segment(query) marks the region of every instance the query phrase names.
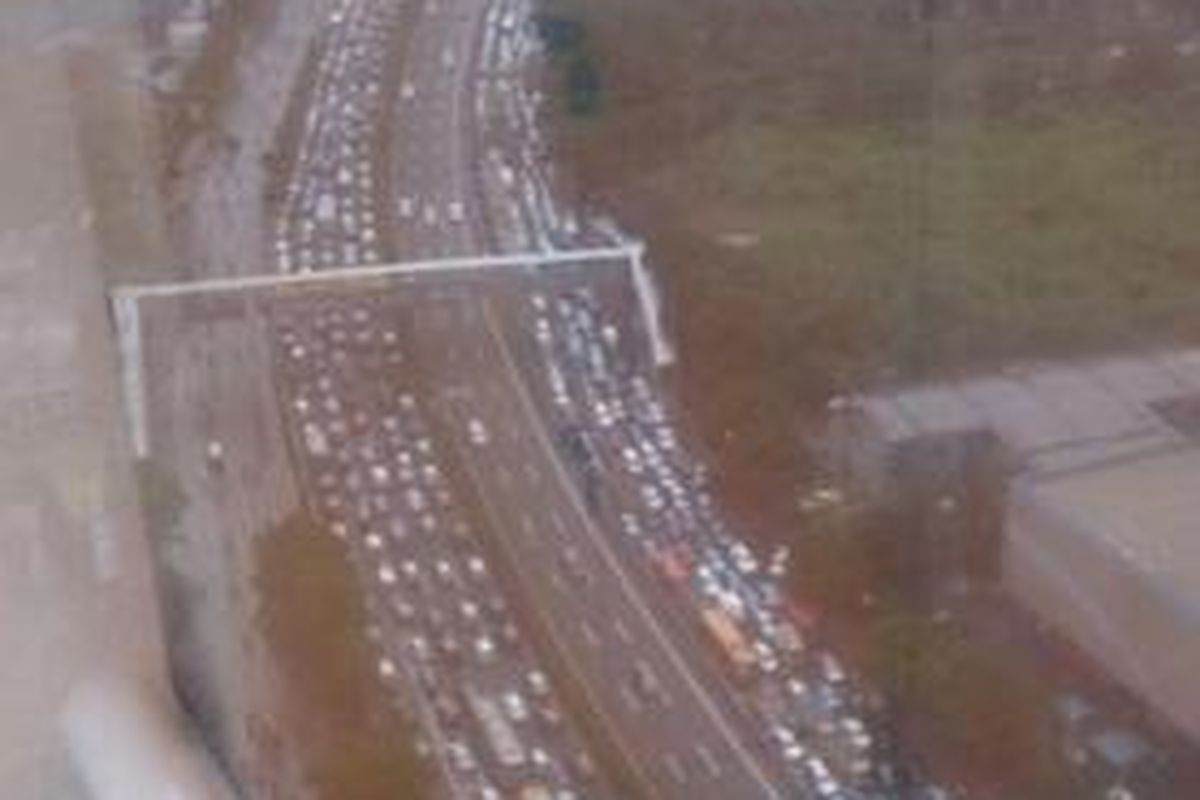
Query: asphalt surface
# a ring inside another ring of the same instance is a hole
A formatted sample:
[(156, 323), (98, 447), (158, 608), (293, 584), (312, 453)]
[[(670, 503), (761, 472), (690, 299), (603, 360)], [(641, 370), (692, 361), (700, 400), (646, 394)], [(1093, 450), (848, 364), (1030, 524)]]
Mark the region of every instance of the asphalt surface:
[[(450, 311), (439, 307), (418, 317), (418, 334), (431, 356), (430, 366), (438, 368), (434, 394), (446, 420), (448, 435), (455, 438), (484, 503), (491, 523), (522, 567), (527, 589), (548, 616), (555, 636), (630, 760), (659, 797), (691, 796), (719, 798), (780, 796), (726, 714), (692, 672), (690, 656), (680, 653), (668, 623), (648, 604), (602, 531), (598, 530), (558, 456), (505, 343), (494, 312), (486, 302), (463, 299)], [(490, 433), (487, 445), (470, 441), (470, 421), (479, 420)]]
[[(532, 270), (416, 279), (372, 297), (350, 291), (281, 305), (275, 328), (289, 428), (306, 491), (331, 533), (345, 539), (368, 582), (382, 676), (416, 692), (430, 740), (453, 794), (474, 798), (542, 786), (570, 796), (609, 796), (609, 789), (579, 767), (588, 746), (561, 712), (558, 686), (533, 694), (529, 676), (550, 659), (563, 667), (646, 794), (656, 797), (741, 798), (808, 797), (825, 767), (819, 757), (794, 754), (785, 765), (766, 734), (780, 725), (728, 678), (713, 645), (698, 634), (698, 608), (716, 601), (702, 594), (667, 598), (642, 550), (631, 549), (616, 527), (617, 509), (640, 507), (649, 493), (668, 491), (702, 500), (700, 489), (660, 469), (652, 482), (630, 479), (610, 454), (585, 480), (562, 440), (564, 421), (549, 410), (555, 390), (541, 369), (566, 374), (590, 425), (608, 430), (596, 386), (583, 379), (602, 345), (561, 327), (579, 315), (568, 300), (573, 291), (598, 293), (611, 279), (612, 265), (581, 264), (564, 280)], [(293, 272), (429, 257), (616, 244), (624, 238), (609, 221), (581, 220), (555, 203), (554, 176), (537, 128), (538, 95), (521, 81), (534, 45), (527, 4), (518, 0), (428, 0), (403, 8), (383, 0), (335, 2), (314, 54), (296, 155), (277, 222), (273, 246), (276, 269)], [(535, 324), (547, 322), (528, 307), (539, 286), (553, 292), (556, 336), (573, 346), (534, 366), (527, 353)], [(503, 591), (484, 555), (484, 542), (514, 570), (516, 591)], [(619, 319), (622, 353), (640, 368), (637, 320)], [(710, 545), (722, 569), (737, 549), (724, 534), (708, 543), (698, 531), (693, 543)], [(478, 698), (498, 706), (509, 735), (488, 724)], [(761, 600), (730, 568), (727, 578), (753, 605)], [(506, 758), (496, 740), (514, 738), (524, 755)], [(765, 667), (776, 695), (788, 664)], [(516, 690), (533, 710), (524, 713), (505, 698)], [(827, 781), (821, 796), (853, 797)], [(541, 630), (535, 638), (523, 626), (528, 618)]]

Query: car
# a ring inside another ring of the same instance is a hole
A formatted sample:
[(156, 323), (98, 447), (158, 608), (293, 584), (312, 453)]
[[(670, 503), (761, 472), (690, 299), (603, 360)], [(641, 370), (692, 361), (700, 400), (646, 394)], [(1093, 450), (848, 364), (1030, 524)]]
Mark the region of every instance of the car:
[(559, 559), (563, 569), (568, 573), (577, 578), (582, 578), (586, 577), (586, 569), (583, 563), (582, 554), (578, 548), (572, 545), (567, 545), (559, 552)]
[(576, 770), (584, 780), (592, 780), (596, 778), (598, 774), (597, 768), (593, 760), (586, 750), (578, 750), (573, 759)]
[(638, 659), (634, 666), (631, 681), (632, 687), (639, 696), (646, 698), (657, 698), (661, 693), (662, 689), (657, 677), (647, 662)]
[(658, 487), (652, 484), (643, 484), (641, 488), (643, 499), (647, 507), (652, 511), (659, 511), (663, 509), (666, 504)]
[(480, 636), (475, 640), (474, 647), (476, 656), (483, 662), (490, 662), (494, 660), (496, 656), (496, 647), (494, 642), (489, 636)]
[(448, 204), (447, 211), (447, 216), (450, 221), (454, 223), (462, 223), (465, 219), (465, 208), (463, 203), (459, 201), (454, 201)]
[(526, 676), (530, 689), (535, 696), (544, 697), (550, 694), (550, 689), (549, 682), (545, 674), (540, 671), (535, 669), (528, 672)]
[(451, 742), (447, 744), (447, 750), (451, 761), (456, 769), (463, 772), (473, 772), (478, 766), (474, 755), (468, 747), (460, 742)]
[(327, 224), (334, 222), (337, 216), (337, 201), (333, 194), (327, 192), (321, 194), (317, 200), (315, 208), (315, 217), (320, 223)]
[(501, 702), (508, 717), (515, 722), (523, 722), (529, 719), (530, 713), (528, 705), (522, 695), (516, 691), (507, 691), (501, 697)]
[(555, 728), (562, 723), (562, 716), (557, 707), (552, 704), (545, 704), (538, 709), (542, 720), (547, 724)]
[(552, 340), (552, 334), (549, 321), (544, 317), (539, 316), (536, 320), (535, 325), (535, 335), (537, 340), (544, 345), (548, 345)]
[(842, 787), (838, 781), (826, 770), (822, 775), (813, 774), (813, 779), (817, 793), (822, 798), (828, 798), (831, 800), (838, 797)]
[(780, 667), (780, 663), (778, 658), (771, 647), (762, 641), (755, 641), (752, 646), (756, 660), (761, 670), (765, 673), (772, 674), (778, 671)]
[(749, 575), (754, 574), (758, 571), (759, 565), (753, 553), (745, 543), (741, 542), (736, 542), (729, 547), (730, 554), (738, 570), (744, 574)]
[(821, 671), (824, 677), (830, 684), (837, 685), (844, 683), (846, 679), (846, 675), (839, 661), (832, 653), (826, 651), (821, 653), (819, 658)]
[(477, 418), (472, 418), (468, 423), (468, 436), (471, 443), (478, 447), (486, 446), (490, 440), (489, 434), (487, 429), (483, 422)]
[(416, 609), (409, 603), (397, 600), (393, 604), (393, 608), (399, 618), (405, 622), (410, 622), (416, 618)]
[(428, 641), (424, 636), (416, 635), (409, 639), (410, 647), (420, 660), (430, 660), (432, 653)]
[(450, 658), (454, 658), (458, 656), (461, 651), (458, 641), (452, 633), (445, 633), (441, 639), (439, 645), (443, 653)]
[(797, 763), (802, 762), (807, 755), (807, 751), (800, 743), (794, 743), (789, 745), (784, 746), (782, 750), (782, 755), (785, 760), (790, 762)]

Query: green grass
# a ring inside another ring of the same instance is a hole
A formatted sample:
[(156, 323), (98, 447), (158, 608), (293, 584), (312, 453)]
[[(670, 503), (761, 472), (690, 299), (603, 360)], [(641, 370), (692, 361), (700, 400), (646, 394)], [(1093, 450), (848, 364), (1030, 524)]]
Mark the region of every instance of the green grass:
[[(1200, 118), (1197, 69), (1138, 51), (1118, 64), (1097, 66), (1097, 54), (1110, 38), (1083, 25), (933, 28), (896, 25), (880, 15), (881, 5), (863, 0), (838, 5), (615, 0), (600, 7), (577, 0), (548, 0), (548, 5), (583, 22), (608, 95), (603, 119), (560, 125), (559, 146), (604, 203), (635, 208), (680, 296), (720, 305), (718, 281), (742, 298), (755, 292), (766, 313), (745, 324), (770, 327), (771, 336), (795, 351), (809, 389), (782, 383), (789, 396), (823, 393), (830, 383), (886, 366), (910, 375), (988, 365), (1012, 358), (1124, 347), (1200, 334), (1192, 312), (1200, 298), (1200, 228), (1190, 220), (1200, 198), (1200, 141), (1191, 134)], [(683, 335), (702, 343), (710, 316), (681, 301)], [(723, 231), (757, 235), (758, 246), (734, 253), (712, 244)], [(805, 341), (822, 347), (826, 357), (806, 355)]]
[[(951, 368), (1009, 357), (1131, 345), (1154, 338), (1197, 333), (1193, 310), (1200, 306), (1200, 234), (1185, 209), (1200, 207), (1200, 174), (1186, 157), (1197, 150), (1191, 138), (1118, 120), (1077, 119), (1038, 129), (998, 124), (964, 126), (949, 149), (937, 149), (876, 128), (799, 133), (775, 127), (738, 127), (716, 132), (646, 179), (647, 183), (688, 188), (688, 197), (705, 213), (692, 233), (700, 238), (708, 230), (747, 230), (761, 237), (748, 270), (765, 290), (792, 299), (794, 308), (848, 304), (858, 310), (842, 334), (847, 344), (857, 341), (878, 361), (910, 371)], [(687, 175), (699, 162), (709, 166), (701, 175)], [(802, 325), (803, 312), (789, 319)]]

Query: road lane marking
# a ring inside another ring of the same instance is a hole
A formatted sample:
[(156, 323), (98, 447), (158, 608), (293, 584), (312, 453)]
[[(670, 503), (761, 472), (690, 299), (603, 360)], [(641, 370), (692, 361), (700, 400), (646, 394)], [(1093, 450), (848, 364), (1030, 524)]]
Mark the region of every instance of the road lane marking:
[(558, 459), (514, 360), (495, 319), (490, 303), (485, 299), (482, 303), (485, 322), (492, 338), (499, 350), (504, 366), (526, 412), (526, 416), (542, 446), (543, 451), (558, 474), (564, 491), (574, 507), (593, 543), (617, 578), (625, 595), (643, 618), (647, 625), (705, 713), (713, 722), (730, 748), (747, 768), (747, 772), (764, 791), (766, 797), (780, 798), (781, 794), (768, 778), (708, 694), (700, 685), (632, 582), (624, 567), (620, 563), (602, 532), (597, 531), (562, 464)]
[(640, 713), (643, 709), (643, 705), (634, 693), (625, 685), (621, 685), (619, 692), (620, 696), (627, 706), (635, 713)]
[(678, 755), (674, 753), (670, 753), (666, 757), (665, 761), (669, 772), (674, 779), (679, 783), (687, 783), (687, 775), (682, 763)]
[(720, 765), (713, 755), (710, 749), (705, 745), (701, 743), (696, 745), (696, 753), (698, 758), (712, 777), (719, 777), (722, 773)]

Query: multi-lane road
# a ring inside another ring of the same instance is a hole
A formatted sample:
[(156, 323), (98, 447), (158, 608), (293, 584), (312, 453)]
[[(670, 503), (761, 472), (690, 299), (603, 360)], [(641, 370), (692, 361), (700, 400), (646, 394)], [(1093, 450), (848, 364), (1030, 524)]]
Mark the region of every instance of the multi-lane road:
[[(446, 435), (459, 449), (491, 523), (513, 562), (520, 565), (529, 599), (541, 609), (552, 635), (630, 762), (657, 797), (782, 797), (721, 706), (694, 676), (689, 654), (682, 654), (658, 613), (648, 604), (592, 518), (540, 418), (489, 302), (465, 296), (451, 307), (418, 319), (418, 334), (433, 373), (431, 390), (444, 414)], [(472, 427), (489, 432), (472, 438)]]
[[(302, 490), (320, 523), (347, 543), (364, 582), (383, 679), (412, 697), (450, 796), (609, 797), (615, 790), (596, 769), (597, 747), (571, 715), (584, 708), (645, 796), (662, 798), (886, 797), (887, 770), (872, 755), (870, 694), (856, 689), (810, 631), (799, 637), (779, 587), (786, 552), (765, 561), (729, 533), (704, 484), (704, 468), (687, 454), (647, 360), (626, 264), (584, 263), (547, 271), (531, 267), (427, 274), (369, 289), (307, 293), (278, 303), (269, 325), (284, 416)], [(526, 58), (537, 50), (526, 0), (333, 0), (296, 90), (279, 200), (267, 247), (276, 272), (296, 273), (397, 260), (616, 244), (624, 239), (612, 224), (560, 206), (537, 124), (539, 93), (525, 84)]]

